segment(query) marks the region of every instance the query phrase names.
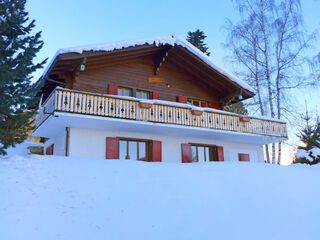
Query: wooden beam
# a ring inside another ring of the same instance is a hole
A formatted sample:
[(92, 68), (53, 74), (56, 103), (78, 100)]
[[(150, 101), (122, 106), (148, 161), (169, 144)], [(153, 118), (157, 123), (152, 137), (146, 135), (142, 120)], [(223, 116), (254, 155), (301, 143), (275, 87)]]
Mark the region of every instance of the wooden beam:
[(236, 97), (240, 95), (242, 91), (241, 90), (240, 88), (238, 91), (237, 89), (237, 91), (230, 94), (226, 96), (221, 99), (221, 104), (222, 102), (223, 106), (229, 105)]
[[(160, 51), (160, 49), (155, 49), (158, 50), (152, 49), (146, 49), (142, 51), (132, 52), (120, 54), (114, 55), (116, 54), (100, 56), (87, 58), (86, 65), (86, 69), (93, 69), (99, 68), (99, 65), (104, 66), (104, 64), (107, 64), (125, 60), (129, 59), (133, 59), (137, 58), (154, 54), (156, 52)], [(68, 61), (62, 61), (58, 62), (56, 66), (56, 67), (51, 71), (56, 73), (62, 71), (74, 71), (75, 67), (79, 65), (80, 63), (78, 60), (76, 63), (70, 64), (70, 60), (66, 60)]]
[[(220, 77), (223, 75), (217, 75), (215, 71), (210, 67), (202, 64), (202, 60), (200, 63), (200, 59), (196, 58), (192, 58), (188, 60), (189, 55), (184, 54), (181, 50), (177, 49), (176, 48), (174, 52), (172, 52), (179, 61), (183, 61), (186, 65), (191, 63), (192, 68), (197, 70), (206, 76), (206, 78), (212, 79), (215, 83), (219, 85), (227, 91), (233, 88), (236, 89), (240, 87), (238, 86), (237, 86), (230, 84), (230, 81), (226, 81), (224, 77)], [(223, 81), (218, 81), (216, 80), (220, 78)]]
[(73, 87), (73, 73), (69, 71), (68, 72), (64, 72), (62, 75), (63, 79), (64, 78), (66, 83), (66, 87), (72, 89)]
[(145, 50), (149, 49), (150, 50), (155, 50), (160, 49), (163, 47), (158, 47), (154, 45), (147, 45), (146, 43), (146, 45), (131, 47), (130, 47), (123, 49), (119, 49), (111, 51), (85, 51), (81, 54), (77, 53), (65, 53), (60, 55), (60, 60), (65, 60), (80, 59), (84, 57), (90, 58), (88, 57), (94, 57), (106, 55), (113, 55), (122, 54), (126, 52), (136, 52), (141, 50)]
[(133, 51), (131, 51), (125, 52), (127, 51), (121, 52), (114, 52), (101, 56), (97, 56), (87, 57), (87, 62), (99, 62), (105, 60), (111, 60), (111, 61), (115, 60), (119, 58), (124, 58), (137, 56), (150, 55), (156, 53), (161, 52), (163, 48), (148, 48), (144, 49), (141, 49)]
[(254, 93), (250, 93), (249, 91), (245, 89), (235, 82), (228, 78), (228, 77), (221, 73), (217, 70), (213, 68), (203, 61), (197, 56), (180, 46), (177, 46), (176, 50), (179, 52), (180, 51), (184, 52), (185, 53), (191, 57), (195, 60), (202, 63), (202, 65), (214, 72), (218, 75), (222, 77), (226, 82), (234, 86), (234, 87), (242, 89), (246, 94), (253, 96), (255, 95)]
[(181, 65), (181, 67), (186, 69), (187, 71), (191, 71), (198, 74), (199, 76), (203, 76), (199, 79), (202, 79), (207, 82), (209, 83), (209, 85), (217, 89), (221, 92), (223, 93), (227, 93), (230, 92), (230, 88), (219, 81), (212, 75), (209, 74), (209, 73), (201, 71), (201, 70), (194, 65), (194, 63), (191, 63), (184, 58), (183, 58), (172, 51), (171, 54), (174, 57), (171, 57), (171, 61), (173, 59), (177, 64)]
[(87, 62), (86, 67), (87, 70), (97, 69), (101, 68), (108, 67), (116, 65), (123, 64), (140, 60), (141, 58), (142, 57), (151, 56), (149, 53), (148, 54), (138, 55), (140, 56), (123, 57), (119, 58), (116, 60), (112, 60), (104, 61), (96, 63), (91, 63)]
[(73, 70), (73, 75), (72, 73), (73, 77), (73, 82), (76, 82), (78, 75), (79, 77), (79, 71), (80, 73), (81, 66), (86, 64), (87, 59), (88, 58), (84, 57), (79, 65)]
[(216, 86), (212, 86), (212, 84), (208, 84), (210, 83), (204, 79), (203, 76), (199, 76), (195, 71), (193, 71), (189, 68), (185, 68), (182, 64), (175, 61), (173, 61), (170, 59), (168, 59), (168, 62), (176, 67), (180, 70), (184, 71), (187, 74), (192, 78), (196, 80), (201, 80), (197, 82), (200, 85), (204, 86), (204, 87), (213, 89), (215, 92), (215, 94), (213, 94), (217, 97), (217, 101), (221, 98), (223, 93), (221, 89)]
[(66, 83), (61, 81), (60, 81), (48, 78), (47, 77), (46, 81), (58, 84), (64, 85), (65, 87)]
[(158, 73), (160, 69), (160, 68), (166, 60), (167, 56), (168, 58), (169, 52), (172, 48), (172, 46), (170, 46), (168, 47), (164, 50), (159, 53), (160, 54), (155, 55), (154, 60), (154, 75), (156, 76)]
[(57, 63), (57, 64), (53, 69), (51, 72), (55, 72), (64, 71), (66, 69), (73, 69), (80, 64), (79, 63), (78, 61), (75, 62), (67, 64)]

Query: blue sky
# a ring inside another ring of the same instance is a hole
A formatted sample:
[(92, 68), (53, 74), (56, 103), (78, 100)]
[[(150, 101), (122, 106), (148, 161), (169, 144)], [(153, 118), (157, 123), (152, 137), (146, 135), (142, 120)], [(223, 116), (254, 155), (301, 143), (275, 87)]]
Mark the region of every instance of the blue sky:
[[(225, 41), (226, 33), (223, 29), (227, 17), (235, 21), (237, 17), (231, 0), (218, 1), (208, 0), (188, 1), (174, 0), (151, 1), (140, 0), (132, 1), (128, 0), (124, 1), (108, 0), (57, 0), (51, 1), (45, 0), (27, 0), (27, 8), (31, 18), (36, 19), (36, 28), (43, 32), (42, 36), (45, 43), (44, 47), (39, 55), (39, 59), (47, 57), (51, 58), (59, 48), (107, 42), (173, 34), (179, 35), (185, 37), (188, 31), (192, 31), (198, 28), (204, 31), (207, 36), (207, 43), (212, 54), (212, 58), (218, 63), (228, 68), (228, 64), (223, 60), (227, 53), (221, 44)], [(305, 21), (305, 24), (310, 31), (320, 27), (320, 20), (319, 16), (320, 8), (320, 1), (312, 0), (302, 0), (302, 4)]]
[[(233, 20), (238, 19), (231, 0), (203, 0), (193, 1), (169, 0), (155, 1), (137, 0), (133, 1), (99, 0), (27, 0), (27, 8), (31, 18), (36, 20), (36, 30), (41, 30), (45, 44), (37, 58), (41, 60), (47, 57), (51, 59), (56, 51), (60, 48), (131, 39), (174, 34), (185, 37), (188, 31), (193, 31), (199, 28), (204, 31), (207, 36), (206, 42), (211, 52), (211, 58), (217, 63), (231, 70), (231, 65), (224, 60), (228, 53), (222, 45), (226, 38), (226, 32), (223, 28), (226, 18)], [(301, 0), (305, 24), (306, 28), (310, 31), (320, 28), (320, 0)], [(296, 92), (299, 111), (304, 112), (304, 100), (307, 99), (311, 109), (315, 110), (320, 99), (316, 93), (319, 89), (309, 89)], [(318, 39), (310, 54), (320, 51), (320, 43)], [(36, 80), (41, 76), (42, 70), (34, 74)]]

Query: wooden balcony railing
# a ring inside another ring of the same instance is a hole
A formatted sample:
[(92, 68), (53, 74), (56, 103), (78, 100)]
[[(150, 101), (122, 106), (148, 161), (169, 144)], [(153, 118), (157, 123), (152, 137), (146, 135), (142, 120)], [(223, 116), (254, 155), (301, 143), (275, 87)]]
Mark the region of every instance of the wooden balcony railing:
[(142, 101), (139, 99), (89, 93), (73, 90), (60, 88), (56, 88), (51, 94), (41, 108), (35, 120), (35, 128), (39, 127), (53, 112), (63, 112), (116, 118), (160, 123), (181, 125), (188, 126), (237, 132), (248, 133), (287, 138), (287, 132), (286, 123), (280, 121), (261, 119), (262, 118), (244, 116), (217, 110), (205, 108), (193, 108), (189, 105), (170, 103), (166, 101)]

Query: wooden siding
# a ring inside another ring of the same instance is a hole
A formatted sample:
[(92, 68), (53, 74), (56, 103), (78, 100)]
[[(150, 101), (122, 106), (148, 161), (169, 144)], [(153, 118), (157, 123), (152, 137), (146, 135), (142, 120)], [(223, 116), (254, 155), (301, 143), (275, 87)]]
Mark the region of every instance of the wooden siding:
[[(177, 96), (182, 95), (198, 99), (210, 101), (218, 101), (217, 94), (201, 81), (189, 75), (182, 70), (168, 62), (165, 62), (161, 67), (158, 75), (157, 76), (165, 79), (165, 83), (148, 83), (148, 77), (154, 77), (154, 65), (152, 56), (145, 57), (136, 59), (129, 62), (121, 63), (112, 66), (108, 66), (101, 68), (89, 70), (86, 70), (80, 73), (73, 85), (73, 89), (78, 90), (87, 91), (95, 93), (107, 93), (107, 88), (109, 83), (116, 84), (119, 86), (123, 86), (152, 91), (158, 91), (160, 94), (160, 99), (177, 102)], [(167, 88), (167, 84), (171, 84), (171, 88)]]

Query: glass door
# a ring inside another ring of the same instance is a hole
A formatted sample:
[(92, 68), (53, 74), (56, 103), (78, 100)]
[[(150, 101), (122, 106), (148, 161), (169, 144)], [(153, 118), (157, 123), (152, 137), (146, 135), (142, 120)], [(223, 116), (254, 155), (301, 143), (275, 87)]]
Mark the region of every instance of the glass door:
[(121, 139), (119, 142), (119, 155), (120, 159), (133, 160), (137, 160), (146, 161), (147, 159), (147, 143), (146, 141), (132, 140)]
[(216, 152), (216, 146), (202, 145), (191, 144), (192, 160), (192, 162), (204, 162), (213, 161), (217, 161)]

